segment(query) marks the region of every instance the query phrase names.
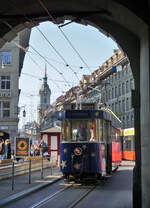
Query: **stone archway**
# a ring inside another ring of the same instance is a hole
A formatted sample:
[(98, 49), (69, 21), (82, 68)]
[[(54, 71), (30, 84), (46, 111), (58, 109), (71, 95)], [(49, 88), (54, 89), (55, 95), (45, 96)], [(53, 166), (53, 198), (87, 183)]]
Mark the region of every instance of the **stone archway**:
[[(150, 77), (149, 54), (150, 43), (149, 20), (148, 14), (149, 10), (149, 6), (148, 3), (140, 3), (140, 7), (138, 10), (133, 3), (129, 1), (124, 2), (117, 0), (112, 1), (98, 0), (92, 2), (88, 0), (79, 0), (73, 1), (73, 0), (62, 2), (58, 0), (47, 1), (45, 0), (42, 1), (50, 13), (50, 15), (41, 6), (40, 1), (30, 0), (30, 4), (27, 4), (25, 0), (20, 1), (16, 0), (14, 4), (7, 2), (2, 3), (1, 17), (0, 26), (1, 30), (0, 37), (0, 47), (7, 41), (13, 39), (16, 33), (27, 27), (31, 27), (43, 21), (54, 18), (56, 23), (60, 23), (65, 19), (69, 19), (82, 24), (88, 24), (92, 25), (108, 36), (112, 37), (120, 46), (127, 55), (128, 55), (135, 80), (135, 90), (132, 95), (133, 105), (135, 109), (136, 151), (135, 185), (134, 187), (136, 199), (134, 202), (134, 207), (141, 207), (145, 208), (149, 207), (150, 201), (149, 197), (150, 193), (148, 184), (150, 184), (149, 174), (150, 168), (149, 152), (150, 150), (150, 134), (149, 130), (150, 124)], [(141, 12), (145, 10), (145, 14)]]

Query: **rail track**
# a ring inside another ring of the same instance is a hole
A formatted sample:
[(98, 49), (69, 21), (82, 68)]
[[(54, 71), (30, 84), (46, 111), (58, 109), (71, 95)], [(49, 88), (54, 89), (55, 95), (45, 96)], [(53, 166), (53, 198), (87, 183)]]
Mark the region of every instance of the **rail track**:
[[(62, 198), (66, 198), (61, 196), (63, 195), (67, 195), (67, 208), (74, 208), (79, 203), (93, 191), (96, 187), (96, 185), (90, 185), (84, 186), (86, 185), (71, 183), (73, 184), (69, 184), (63, 188), (60, 189), (46, 197), (29, 207), (30, 208), (37, 208), (46, 207), (47, 203), (48, 204), (50, 205), (53, 201), (54, 200), (59, 200), (59, 203), (61, 203)], [(70, 197), (71, 198), (69, 201), (69, 196), (70, 196), (73, 191), (74, 195), (74, 198)], [(81, 194), (77, 194), (77, 192), (82, 192)], [(66, 208), (66, 204), (65, 207)], [(82, 190), (84, 191), (81, 191)], [(70, 195), (69, 194), (70, 192)], [(79, 197), (76, 197), (77, 196)], [(62, 206), (63, 208), (63, 205)]]

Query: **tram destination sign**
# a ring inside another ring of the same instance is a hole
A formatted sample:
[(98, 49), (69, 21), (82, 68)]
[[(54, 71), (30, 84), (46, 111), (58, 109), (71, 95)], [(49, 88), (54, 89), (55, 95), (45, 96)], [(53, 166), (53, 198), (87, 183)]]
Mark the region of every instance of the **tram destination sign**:
[(66, 118), (68, 118), (72, 119), (70, 118), (75, 119), (79, 118), (83, 119), (87, 119), (91, 117), (91, 112), (87, 110), (67, 110), (66, 113)]

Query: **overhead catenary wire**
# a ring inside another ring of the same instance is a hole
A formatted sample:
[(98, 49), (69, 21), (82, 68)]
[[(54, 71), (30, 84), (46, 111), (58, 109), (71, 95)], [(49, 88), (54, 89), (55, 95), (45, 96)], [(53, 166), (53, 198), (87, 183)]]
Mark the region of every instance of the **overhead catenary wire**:
[[(49, 60), (51, 60), (51, 61), (64, 66), (68, 67), (69, 66), (65, 63), (49, 57), (45, 57)], [(87, 67), (85, 66), (70, 64), (68, 65), (73, 68), (86, 69)], [(97, 69), (101, 66), (99, 65), (94, 65), (96, 66), (93, 65), (88, 67), (93, 68)], [(37, 55), (37, 54), (28, 50), (28, 52), (31, 52), (32, 54)], [(81, 72), (81, 71), (77, 72), (74, 72), (78, 74)]]
[(90, 68), (81, 56), (80, 54), (74, 46), (66, 35), (63, 31), (57, 24), (56, 20), (54, 18), (51, 14), (50, 12), (42, 1), (43, 0), (38, 0), (43, 9), (44, 9), (50, 18), (57, 26), (60, 31), (64, 37), (70, 45), (71, 47), (76, 53), (80, 59), (85, 65), (88, 69), (91, 74), (92, 72)]
[[(30, 77), (33, 78), (37, 79), (42, 80), (41, 78), (32, 74), (22, 72), (22, 74)], [(56, 80), (48, 78), (48, 80), (55, 82), (63, 82), (61, 83), (65, 82), (63, 80), (59, 80), (55, 79)], [(75, 84), (75, 82), (73, 82), (67, 81), (70, 83)]]
[[(41, 57), (52, 67), (60, 74), (69, 87), (71, 86), (67, 80), (65, 78), (63, 74), (64, 73), (59, 72), (59, 70), (57, 70), (57, 68), (52, 65), (48, 60), (47, 62), (47, 59), (37, 51), (34, 47), (30, 45), (31, 48)], [(0, 21), (4, 23), (3, 24), (7, 25), (12, 31), (16, 36), (18, 35), (11, 25), (8, 23), (4, 21)], [(26, 53), (27, 51), (24, 47), (14, 41), (13, 42), (14, 44)], [(39, 66), (33, 58), (28, 54), (28, 55), (35, 64), (39, 67)], [(59, 85), (54, 82), (53, 82), (57, 88), (61, 89), (62, 92), (62, 89)]]
[(65, 59), (60, 53), (53, 45), (44, 34), (37, 26), (36, 28), (48, 43), (53, 49), (56, 53), (63, 61), (68, 68), (70, 68), (70, 69), (76, 77), (78, 80), (79, 82), (80, 80), (77, 74), (71, 67), (67, 62)]
[[(22, 46), (14, 41), (13, 42), (14, 44), (25, 52), (33, 62), (33, 63), (37, 65), (40, 70), (43, 71), (43, 70), (37, 62), (27, 53), (28, 51)], [(56, 82), (66, 82), (66, 81), (56, 80), (55, 80), (48, 78), (48, 80), (52, 81), (56, 86), (57, 88), (62, 89), (60, 86), (55, 83)], [(36, 77), (33, 75), (29, 75), (28, 73), (28, 76)], [(23, 72), (20, 74), (26, 74), (27, 76), (27, 73), (23, 73)], [(68, 83), (74, 83), (72, 82), (71, 82), (67, 81)], [(38, 55), (42, 56), (39, 54), (38, 54)]]
[[(89, 70), (91, 72), (90, 68), (83, 59), (75, 48), (71, 42), (60, 28), (58, 25), (59, 30), (61, 31), (65, 38), (69, 43), (74, 50), (74, 52), (75, 50), (77, 55), (78, 53), (78, 55), (82, 61), (86, 66)], [(46, 7), (44, 9), (48, 14), (48, 15), (51, 19), (53, 22), (57, 24), (55, 20)], [(35, 25), (35, 22), (31, 19), (25, 14), (23, 13), (25, 12), (21, 12), (25, 18), (27, 20), (33, 24)], [(63, 73), (58, 70), (57, 71), (62, 77), (65, 81), (69, 87), (71, 87), (69, 83), (67, 83), (67, 81), (64, 76)], [(21, 11), (19, 7), (19, 9), (12, 3), (11, 0), (7, 3), (10, 3), (11, 1), (11, 4), (16, 9), (20, 12)], [(82, 69), (86, 67), (80, 66), (80, 69)], [(42, 2), (42, 1), (39, 0), (39, 2), (45, 6)], [(52, 63), (51, 66), (54, 67), (52, 68), (56, 70), (56, 67), (52, 66)], [(49, 62), (47, 61), (46, 61), (47, 63)], [(76, 73), (77, 72), (73, 73), (76, 74)], [(41, 57), (43, 58), (42, 55)]]
[[(68, 86), (69, 87), (70, 87), (72, 86), (68, 83), (66, 78), (65, 78), (63, 73), (61, 72), (53, 65), (48, 61), (47, 60), (44, 56), (39, 53), (33, 46), (32, 47), (30, 43), (30, 47), (40, 56), (49, 64), (52, 68), (60, 74)], [(20, 12), (20, 9), (17, 8), (11, 1), (12, 0), (10, 0), (9, 5), (10, 3), (12, 7), (13, 5), (13, 9), (14, 8), (18, 11)], [(26, 16), (26, 13), (25, 15), (22, 11), (22, 13), (25, 18), (26, 19), (30, 22), (33, 23), (32, 19), (30, 19), (30, 18)], [(13, 29), (12, 25), (11, 28), (12, 29)], [(16, 34), (17, 36), (17, 33)]]
[[(19, 48), (24, 51), (35, 65), (37, 65), (38, 69), (39, 68), (42, 72), (43, 70), (37, 62), (28, 54), (26, 49), (22, 46), (14, 41), (12, 42)], [(56, 82), (51, 79), (48, 80), (51, 80), (59, 90), (60, 89), (62, 88), (57, 84), (55, 83)], [(23, 73), (23, 72), (22, 71), (22, 73)], [(32, 74), (32, 76), (33, 76), (33, 75)]]
[[(58, 28), (61, 32), (70, 45), (82, 61), (85, 65), (86, 67), (82, 66), (78, 67), (81, 69), (86, 68), (90, 69), (89, 70), (91, 74), (92, 72), (90, 68), (84, 60), (79, 53), (75, 48), (71, 42), (67, 37), (60, 27), (58, 26), (57, 26)], [(53, 17), (50, 13), (46, 6), (44, 4), (41, 0), (38, 0), (43, 9), (45, 10), (52, 21), (56, 24), (57, 24), (57, 23)], [(21, 12), (25, 18), (26, 19), (30, 22), (34, 24), (33, 20), (29, 18), (26, 14), (23, 13), (25, 12)], [(12, 7), (13, 5), (13, 9), (14, 8), (18, 11), (20, 12), (20, 7), (19, 9), (14, 5), (15, 4), (11, 2), (11, 0), (9, 1), (9, 5), (10, 3)], [(66, 65), (66, 66), (70, 65), (68, 66), (72, 69), (71, 70), (77, 78), (79, 81), (80, 81), (77, 75), (77, 71), (76, 73), (71, 67), (71, 65), (67, 64)]]
[(68, 82), (64, 76), (62, 72), (61, 72), (52, 64), (41, 54), (30, 44), (29, 45), (40, 57), (44, 59), (46, 63), (52, 67), (56, 72), (57, 70), (57, 74), (58, 72), (62, 77), (69, 87), (71, 87), (71, 86)]

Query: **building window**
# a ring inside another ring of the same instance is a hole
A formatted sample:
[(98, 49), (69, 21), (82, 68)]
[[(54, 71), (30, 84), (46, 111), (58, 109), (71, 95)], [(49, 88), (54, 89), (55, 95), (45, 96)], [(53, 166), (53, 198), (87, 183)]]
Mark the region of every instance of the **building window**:
[(129, 110), (129, 98), (127, 98), (126, 101), (126, 110)]
[(112, 103), (112, 110), (114, 113), (114, 103)]
[(47, 102), (47, 99), (45, 97), (44, 99), (44, 104), (48, 103)]
[(12, 60), (12, 55), (11, 51), (2, 51), (1, 54), (1, 65), (7, 65), (11, 64)]
[(122, 111), (125, 112), (125, 100), (122, 100)]
[(129, 116), (127, 116), (127, 120), (126, 127), (129, 128)]
[(134, 82), (132, 78), (130, 80), (130, 88), (131, 90), (134, 89)]
[(8, 101), (0, 101), (0, 118), (9, 118), (10, 116), (10, 102)]
[(115, 102), (115, 113), (119, 112), (118, 111), (118, 104), (119, 103)]
[(111, 89), (109, 89), (109, 99), (111, 99)]
[(114, 88), (112, 88), (112, 100), (114, 97)]
[(121, 101), (119, 99), (119, 113), (121, 113)]
[(106, 101), (108, 101), (108, 90), (106, 90)]
[(129, 81), (127, 79), (126, 84), (126, 93), (130, 92), (129, 91)]
[(10, 76), (1, 76), (0, 79), (0, 89), (10, 89)]
[(134, 127), (134, 115), (132, 113), (131, 118), (131, 127)]
[(121, 93), (121, 84), (119, 84), (118, 94), (120, 97)]
[(115, 88), (115, 97), (117, 97), (117, 85)]
[(106, 101), (105, 92), (102, 93), (103, 102), (105, 102)]
[(122, 94), (126, 93), (125, 92), (125, 85), (126, 84), (122, 83)]

